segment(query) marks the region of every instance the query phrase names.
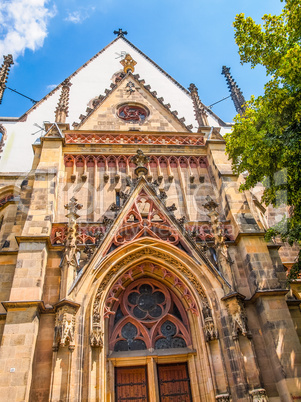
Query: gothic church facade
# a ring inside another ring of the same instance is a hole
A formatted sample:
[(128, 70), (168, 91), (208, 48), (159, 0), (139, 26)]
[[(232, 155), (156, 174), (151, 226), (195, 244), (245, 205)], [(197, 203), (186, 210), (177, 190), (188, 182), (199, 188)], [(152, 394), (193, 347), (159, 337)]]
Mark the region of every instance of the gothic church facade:
[[(118, 37), (18, 119), (1, 119), (3, 151), (0, 168), (0, 302), (0, 401), (138, 401), (186, 401), (289, 401), (301, 399), (301, 324), (300, 301), (301, 287), (297, 279), (288, 291), (284, 264), (288, 269), (293, 259), (286, 248), (282, 255), (278, 244), (264, 242), (264, 232), (274, 213), (262, 207), (256, 193), (238, 191), (242, 178), (234, 174), (225, 152), (224, 133), (232, 129), (202, 103), (195, 85), (185, 89), (124, 37), (122, 31)], [(44, 134), (32, 144), (32, 127), (34, 123), (43, 124)], [(2, 68), (2, 75), (6, 80), (8, 67)]]

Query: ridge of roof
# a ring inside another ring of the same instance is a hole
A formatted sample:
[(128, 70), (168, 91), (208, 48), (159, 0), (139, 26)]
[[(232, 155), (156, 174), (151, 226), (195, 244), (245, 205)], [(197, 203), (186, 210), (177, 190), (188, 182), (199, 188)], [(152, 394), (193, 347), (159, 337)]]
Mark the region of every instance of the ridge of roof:
[(145, 85), (145, 80), (140, 78), (139, 74), (133, 74), (129, 72), (116, 84), (111, 83), (111, 89), (104, 89), (105, 95), (99, 95), (100, 102), (93, 108), (87, 108), (88, 111), (86, 116), (83, 116), (80, 123), (73, 126), (77, 128), (81, 127), (87, 120), (92, 113), (100, 107), (103, 103), (122, 83), (127, 77), (131, 77), (139, 84), (154, 98), (168, 111), (168, 113), (172, 115), (178, 122), (183, 127), (190, 133), (192, 129), (191, 125), (184, 124), (185, 118), (178, 118), (178, 111), (170, 111), (170, 105), (163, 103), (164, 99), (162, 97), (158, 98), (156, 91), (151, 91), (150, 85)]
[[(43, 102), (51, 96), (59, 89), (61, 88), (63, 83), (65, 80), (64, 78), (64, 80), (35, 104), (22, 115), (20, 117), (17, 121), (25, 121), (29, 113), (34, 110)], [(82, 65), (70, 75), (66, 78), (70, 80), (72, 78), (76, 75), (85, 67), (96, 58), (106, 50), (121, 37), (117, 37), (102, 49), (98, 52), (86, 62)]]
[(123, 40), (127, 42), (130, 46), (140, 54), (147, 60), (152, 63), (155, 67), (175, 84), (190, 97), (190, 92), (177, 81), (163, 69), (149, 57), (138, 48), (134, 45), (127, 39), (124, 37), (122, 37)]
[[(125, 41), (134, 49), (146, 59), (150, 62), (161, 72), (183, 91), (191, 98), (191, 94), (189, 90), (184, 87), (179, 83), (163, 69), (149, 57), (138, 48), (134, 45), (126, 38), (122, 36), (122, 39)], [(205, 108), (207, 112), (213, 116), (218, 122), (221, 126), (227, 126), (227, 124), (209, 108), (202, 102), (201, 102), (203, 107)]]
[[(70, 79), (77, 75), (80, 71), (116, 42), (120, 39), (124, 40), (125, 42), (141, 55), (153, 65), (157, 69), (162, 73), (177, 86), (188, 96), (191, 97), (190, 91), (184, 87), (163, 69), (149, 57), (131, 42), (123, 36), (118, 36), (112, 40), (112, 41), (93, 56), (89, 60), (83, 64), (70, 75), (66, 79)], [(26, 121), (27, 115), (37, 108), (37, 107), (51, 96), (58, 90), (62, 87), (62, 85), (65, 80), (65, 78), (61, 83), (52, 90), (42, 98), (22, 115), (14, 121)], [(227, 124), (208, 107), (202, 103), (204, 107), (218, 122), (222, 126), (227, 126)]]

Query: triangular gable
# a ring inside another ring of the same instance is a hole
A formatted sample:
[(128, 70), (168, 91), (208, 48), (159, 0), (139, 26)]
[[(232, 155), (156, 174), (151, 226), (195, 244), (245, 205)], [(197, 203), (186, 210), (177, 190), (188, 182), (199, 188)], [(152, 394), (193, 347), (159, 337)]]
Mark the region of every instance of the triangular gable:
[(44, 138), (51, 138), (55, 139), (59, 138), (62, 139), (63, 137), (62, 131), (60, 131), (66, 129), (70, 126), (68, 124), (54, 123), (45, 123), (45, 133)]
[(121, 246), (134, 241), (143, 237), (148, 237), (165, 241), (185, 251), (191, 255), (196, 251), (205, 263), (218, 272), (202, 251), (196, 245), (191, 236), (187, 233), (181, 220), (177, 220), (173, 213), (174, 205), (166, 205), (157, 194), (157, 189), (142, 176), (129, 194), (125, 196), (126, 200), (123, 205), (119, 208), (115, 205), (111, 210), (117, 210), (117, 216), (108, 230), (103, 240), (98, 249), (94, 254), (99, 256), (104, 257), (112, 251)]
[(170, 105), (164, 105), (164, 98), (157, 98), (157, 93), (149, 91), (149, 87), (144, 85), (144, 80), (139, 80), (129, 72), (121, 81), (114, 85), (112, 89), (107, 91), (107, 96), (102, 99), (96, 106), (94, 110), (88, 110), (88, 116), (81, 116), (82, 122), (76, 126), (76, 130), (100, 130), (127, 131), (132, 130), (154, 132), (162, 131), (189, 132), (192, 127), (187, 127), (184, 123), (185, 118), (179, 119), (176, 112), (169, 111)]
[(166, 206), (157, 194), (157, 189), (143, 177), (141, 177), (127, 196), (123, 196), (126, 200), (123, 205), (119, 208), (114, 204), (109, 208), (118, 215), (113, 219), (105, 215), (103, 222), (106, 227), (106, 231), (97, 249), (88, 263), (83, 269), (73, 284), (69, 292), (80, 282), (82, 282), (91, 269), (96, 269), (104, 261), (111, 258), (118, 249), (122, 249), (132, 244), (142, 244), (143, 241), (153, 242), (157, 240), (161, 242), (166, 242), (172, 247), (180, 248), (179, 252), (186, 252), (188, 257), (195, 261), (199, 261), (201, 265), (205, 264), (218, 280), (222, 284), (231, 289), (230, 285), (215, 265), (207, 257), (196, 244), (190, 234), (185, 230), (184, 226), (183, 219), (177, 220), (173, 213), (174, 205)]
[(162, 211), (155, 199), (155, 197), (146, 192), (145, 188), (142, 188), (136, 197), (128, 205), (120, 227), (115, 231), (111, 242), (117, 247), (127, 243), (127, 242), (139, 239), (141, 237), (147, 236), (163, 240), (175, 245), (179, 244), (179, 232), (170, 222), (166, 215)]

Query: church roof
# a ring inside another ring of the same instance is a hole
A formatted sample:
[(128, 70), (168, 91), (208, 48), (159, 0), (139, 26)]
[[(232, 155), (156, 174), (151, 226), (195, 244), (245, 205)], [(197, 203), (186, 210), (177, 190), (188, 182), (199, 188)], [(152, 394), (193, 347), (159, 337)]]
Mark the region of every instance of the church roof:
[[(91, 58), (68, 77), (71, 84), (69, 95), (69, 114), (65, 122), (71, 124), (77, 121), (79, 116), (83, 114), (93, 99), (106, 91), (114, 82), (114, 76), (123, 69), (120, 62), (128, 53), (136, 62), (134, 74), (147, 82), (146, 89), (151, 94), (161, 103), (160, 108), (170, 104), (170, 110), (166, 114), (174, 112), (174, 120), (178, 119), (184, 130), (187, 129), (197, 133), (199, 125), (195, 115), (191, 93), (181, 85), (146, 55), (123, 36), (119, 36)], [(45, 122), (53, 122), (55, 118), (55, 113), (61, 93), (62, 82), (32, 107), (16, 121), (8, 120), (3, 124), (7, 132), (7, 140), (0, 161), (0, 169), (4, 172), (25, 171), (30, 169), (32, 165), (32, 145), (37, 137), (31, 136), (36, 130), (35, 126), (43, 126)], [(228, 126), (204, 105), (205, 110), (208, 115), (208, 125), (212, 127), (221, 127), (224, 132), (228, 130)], [(183, 123), (185, 118), (185, 126)]]
[[(122, 36), (119, 36), (116, 38), (98, 52), (86, 62), (70, 75), (66, 78), (70, 80), (74, 77), (84, 68), (104, 52), (115, 43), (119, 40), (123, 40), (124, 41), (148, 61), (157, 69), (176, 85), (185, 93), (190, 96), (190, 92), (185, 88), (156, 63), (149, 57), (126, 38)], [(61, 88), (63, 82), (58, 85), (28, 110), (20, 117), (20, 120), (24, 120), (29, 113), (34, 110), (43, 102), (51, 96), (58, 90)]]
[(139, 87), (138, 89), (142, 89), (146, 92), (153, 98), (162, 106), (163, 106), (167, 113), (171, 115), (172, 119), (176, 120), (181, 127), (183, 131), (187, 130), (190, 132), (193, 127), (192, 125), (188, 126), (184, 123), (185, 118), (178, 118), (178, 111), (170, 111), (170, 104), (165, 104), (162, 97), (158, 98), (156, 91), (151, 91), (150, 86), (145, 84), (145, 80), (140, 78), (139, 74), (133, 75), (129, 72), (118, 82), (115, 84), (111, 84), (111, 88), (105, 90), (106, 96), (101, 97), (100, 101), (94, 109), (87, 108), (87, 115), (81, 115), (80, 118), (81, 122), (78, 124), (74, 123), (73, 125), (76, 129), (80, 129), (87, 121), (90, 117), (92, 113), (96, 112), (97, 109), (101, 107), (101, 106), (110, 96), (115, 90), (123, 84), (123, 82), (129, 78), (135, 82)]

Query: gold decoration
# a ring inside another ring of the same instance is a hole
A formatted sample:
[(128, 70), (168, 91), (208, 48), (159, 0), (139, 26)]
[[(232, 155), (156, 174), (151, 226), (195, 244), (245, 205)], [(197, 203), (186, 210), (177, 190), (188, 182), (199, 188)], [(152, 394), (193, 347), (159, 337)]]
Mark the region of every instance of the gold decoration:
[(124, 69), (125, 74), (126, 73), (130, 72), (133, 73), (134, 71), (134, 67), (137, 63), (138, 62), (134, 61), (130, 55), (131, 54), (126, 54), (125, 58), (119, 62), (123, 65)]

